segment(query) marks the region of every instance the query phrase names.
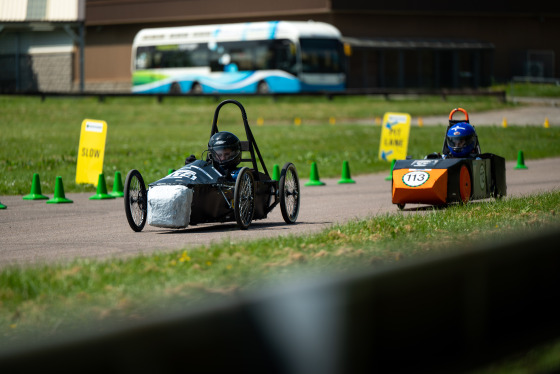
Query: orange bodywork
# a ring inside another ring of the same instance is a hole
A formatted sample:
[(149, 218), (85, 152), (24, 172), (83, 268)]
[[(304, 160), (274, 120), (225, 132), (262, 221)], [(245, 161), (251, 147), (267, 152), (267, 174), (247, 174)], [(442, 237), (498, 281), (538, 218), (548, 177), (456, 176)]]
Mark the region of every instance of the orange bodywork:
[(417, 203), (422, 203), (434, 205), (439, 205), (446, 204), (447, 198), (447, 188), (448, 176), (447, 169), (399, 169), (393, 170), (392, 201), (393, 204)]

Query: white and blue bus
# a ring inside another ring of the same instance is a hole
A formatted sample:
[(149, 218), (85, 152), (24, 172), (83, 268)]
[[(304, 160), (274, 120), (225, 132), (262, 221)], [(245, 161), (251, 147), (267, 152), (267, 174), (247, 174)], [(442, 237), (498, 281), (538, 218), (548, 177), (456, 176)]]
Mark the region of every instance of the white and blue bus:
[(132, 92), (151, 94), (170, 93), (174, 94), (187, 93), (203, 94), (222, 93), (291, 93), (345, 90), (346, 84), (346, 56), (340, 32), (331, 25), (319, 22), (270, 21), (233, 24), (175, 27), (143, 29), (135, 36), (132, 49)]

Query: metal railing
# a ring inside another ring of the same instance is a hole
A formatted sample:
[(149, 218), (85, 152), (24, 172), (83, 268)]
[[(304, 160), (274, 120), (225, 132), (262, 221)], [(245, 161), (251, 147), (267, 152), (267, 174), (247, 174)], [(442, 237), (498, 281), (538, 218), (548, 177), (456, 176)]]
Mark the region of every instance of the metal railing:
[(43, 101), (50, 97), (97, 97), (99, 102), (103, 102), (106, 98), (115, 97), (156, 97), (158, 102), (163, 102), (165, 98), (172, 97), (213, 97), (218, 101), (225, 96), (232, 97), (271, 97), (275, 98), (293, 96), (323, 96), (331, 101), (334, 97), (349, 96), (382, 96), (387, 100), (397, 97), (408, 96), (440, 96), (444, 101), (450, 96), (482, 96), (495, 97), (504, 103), (506, 100), (506, 91), (494, 91), (486, 89), (401, 89), (379, 88), (369, 88), (367, 89), (350, 89), (343, 91), (324, 91), (305, 93), (280, 93), (258, 94), (244, 94), (238, 93), (226, 94), (222, 93), (210, 94), (140, 94), (117, 92), (35, 92), (9, 93), (3, 93), (3, 95), (20, 96), (38, 96)]

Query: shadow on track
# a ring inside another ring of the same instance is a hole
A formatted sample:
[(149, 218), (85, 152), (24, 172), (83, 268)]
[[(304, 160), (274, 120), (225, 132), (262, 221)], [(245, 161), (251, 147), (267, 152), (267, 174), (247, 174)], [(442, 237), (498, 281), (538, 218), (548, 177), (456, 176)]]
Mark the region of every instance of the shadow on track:
[[(171, 230), (161, 229), (165, 231), (154, 232), (157, 234), (177, 234), (200, 233), (217, 233), (241, 231), (235, 223), (209, 223), (205, 224), (200, 224), (183, 229), (175, 229)], [(301, 224), (322, 224), (319, 222), (299, 222), (289, 225), (283, 222), (272, 222), (268, 223), (262, 222), (253, 222), (248, 230), (252, 231), (259, 230), (265, 230), (274, 228), (287, 229), (291, 226), (295, 226)]]

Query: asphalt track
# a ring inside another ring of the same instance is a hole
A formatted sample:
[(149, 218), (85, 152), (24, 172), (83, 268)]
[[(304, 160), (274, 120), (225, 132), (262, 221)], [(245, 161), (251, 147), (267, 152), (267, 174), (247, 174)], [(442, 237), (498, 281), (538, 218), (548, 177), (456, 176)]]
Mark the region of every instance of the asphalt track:
[[(95, 194), (65, 194), (73, 203), (68, 204), (46, 204), (45, 200), (23, 200), (21, 196), (2, 196), (0, 201), (8, 208), (0, 211), (0, 266), (64, 261), (80, 258), (100, 258), (123, 257), (158, 251), (173, 250), (224, 241), (233, 241), (289, 235), (306, 234), (319, 231), (334, 224), (385, 213), (401, 214), (414, 214), (420, 205), (408, 205), (402, 213), (391, 202), (390, 182), (385, 180), (389, 172), (353, 177), (355, 184), (337, 184), (338, 179), (322, 179), (324, 186), (302, 186), (308, 179), (300, 175), (302, 200), (298, 221), (293, 225), (285, 225), (278, 205), (271, 213), (267, 219), (254, 221), (248, 230), (240, 231), (234, 223), (196, 225), (183, 230), (170, 230), (146, 226), (141, 233), (134, 233), (128, 225), (125, 214), (123, 197), (112, 200), (89, 200)], [(560, 157), (540, 160), (525, 160), (526, 170), (514, 170), (516, 162), (506, 162), (506, 177), (508, 197), (560, 189)]]
[[(254, 221), (247, 231), (239, 230), (235, 224), (209, 224), (193, 226), (183, 230), (168, 230), (146, 226), (141, 233), (135, 233), (129, 227), (125, 216), (123, 199), (105, 200), (89, 200), (93, 194), (65, 194), (74, 202), (70, 204), (46, 204), (44, 200), (34, 201), (23, 200), (21, 196), (0, 196), (0, 202), (8, 208), (0, 211), (0, 266), (65, 261), (77, 258), (104, 258), (133, 256), (142, 253), (180, 249), (227, 240), (232, 241), (316, 232), (334, 224), (384, 213), (400, 214), (391, 201), (390, 182), (385, 180), (388, 172), (354, 177), (355, 184), (337, 184), (338, 179), (321, 179), (327, 185), (318, 187), (303, 187), (308, 176), (300, 174), (302, 199), (299, 217), (296, 225), (286, 225), (282, 219), (279, 206), (272, 211), (267, 219)], [(527, 170), (514, 170), (515, 162), (507, 162), (506, 167), (507, 197), (517, 196), (560, 188), (560, 157), (541, 160), (526, 160)], [(552, 100), (512, 110), (470, 113), (470, 122), (476, 126), (493, 125), (503, 125), (504, 117), (508, 125), (543, 126), (546, 118), (550, 126), (560, 126), (560, 100)], [(424, 125), (448, 124), (447, 115), (422, 118)], [(408, 205), (403, 214), (414, 214), (418, 205)]]

